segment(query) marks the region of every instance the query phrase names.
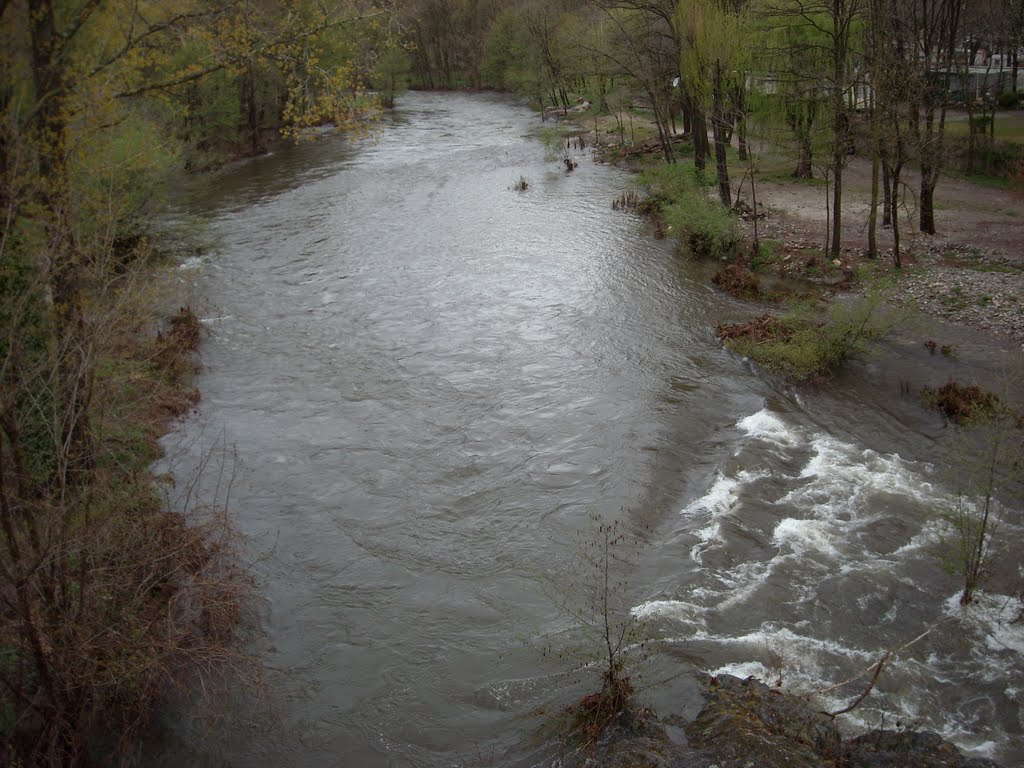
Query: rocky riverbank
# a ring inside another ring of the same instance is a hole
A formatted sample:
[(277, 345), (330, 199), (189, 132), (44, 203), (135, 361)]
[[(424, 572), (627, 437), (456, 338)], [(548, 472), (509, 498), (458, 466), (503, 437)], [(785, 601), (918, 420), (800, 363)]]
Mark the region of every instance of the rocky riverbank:
[(812, 699), (771, 688), (753, 678), (741, 679), (726, 674), (708, 678), (704, 706), (691, 723), (669, 723), (674, 735), (650, 720), (615, 730), (594, 754), (582, 758), (579, 764), (594, 768), (838, 768), (999, 768), (999, 764), (987, 759), (967, 757), (953, 744), (930, 732), (910, 730), (874, 730), (844, 740), (835, 719), (817, 708)]

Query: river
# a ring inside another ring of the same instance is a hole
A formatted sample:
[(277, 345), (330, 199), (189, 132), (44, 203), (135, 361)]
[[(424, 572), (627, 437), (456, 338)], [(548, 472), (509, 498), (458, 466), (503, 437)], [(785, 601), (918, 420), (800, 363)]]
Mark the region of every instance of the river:
[[(587, 687), (538, 650), (545, 636), (560, 651), (573, 650), (570, 614), (556, 605), (559, 595), (571, 601), (592, 575), (568, 568), (595, 512), (639, 539), (622, 594), (657, 643), (637, 674), (641, 698), (664, 713), (696, 714), (699, 670), (759, 674), (797, 690), (819, 690), (852, 676), (931, 627), (886, 670), (873, 697), (849, 716), (853, 726), (903, 723), (937, 730), (971, 752), (1023, 766), (1024, 629), (1013, 625), (1015, 565), (999, 568), (982, 605), (965, 614), (956, 604), (957, 579), (941, 567), (942, 512), (953, 502), (943, 420), (903, 391), (968, 373), (999, 377), (999, 346), (947, 327), (941, 340), (960, 343), (959, 359), (932, 357), (913, 333), (889, 343), (819, 388), (793, 389), (762, 375), (718, 344), (713, 325), (747, 316), (754, 308), (711, 289), (707, 270), (651, 236), (643, 221), (610, 208), (630, 177), (579, 152), (574, 173), (545, 155), (539, 118), (506, 97), (413, 93), (401, 99), (375, 139), (350, 143), (337, 136), (286, 146), (183, 188), (172, 219), (201, 224), (210, 248), (178, 270), (206, 323), (200, 409), (165, 440), (170, 466), (185, 479), (217, 445), (233, 451), (231, 498), (259, 598), (257, 651), (267, 671), (261, 692), (223, 691), (209, 704), (176, 704), (156, 726), (144, 752), (150, 765), (319, 766), (531, 765), (546, 754), (537, 711), (561, 708)], [(1015, 547), (1023, 540), (1019, 519), (1008, 516), (999, 535)], [(197, 485), (210, 497), (226, 487), (224, 476), (208, 471)], [(834, 705), (855, 697), (864, 681), (825, 694)]]

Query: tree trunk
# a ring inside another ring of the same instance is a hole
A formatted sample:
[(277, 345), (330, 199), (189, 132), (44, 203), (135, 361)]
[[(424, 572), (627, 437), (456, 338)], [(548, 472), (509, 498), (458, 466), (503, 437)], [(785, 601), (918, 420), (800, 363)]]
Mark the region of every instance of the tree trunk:
[(246, 110), (249, 139), (249, 151), (254, 156), (260, 153), (259, 130), (259, 125), (255, 78), (251, 60), (247, 65), (244, 81)]
[[(935, 226), (934, 211), (934, 184), (928, 184), (923, 179), (920, 191), (920, 231), (927, 234), (935, 234), (936, 230)], [(926, 174), (926, 166), (922, 163), (922, 178)], [(927, 172), (932, 173), (930, 166)]]
[(882, 178), (883, 200), (883, 215), (882, 226), (887, 227), (891, 225), (891, 208), (892, 188), (891, 181), (890, 166), (883, 150), (882, 159)]
[(693, 126), (694, 162), (696, 168), (701, 171), (705, 170), (708, 145), (707, 136), (707, 127), (704, 114), (699, 109), (695, 109), (693, 113), (693, 118), (692, 122)]
[(889, 215), (891, 223), (893, 235), (893, 252), (894, 268), (901, 269), (900, 233), (898, 215), (898, 188), (901, 170), (901, 164), (898, 163), (890, 169), (890, 176), (892, 188), (889, 197)]
[(714, 138), (714, 146), (719, 193), (722, 204), (727, 208), (731, 208), (731, 190), (728, 173), (728, 165), (726, 147), (723, 81), (720, 60), (716, 60), (713, 88), (713, 104), (712, 127)]
[(836, 163), (833, 173), (833, 194), (832, 233), (830, 253), (833, 258), (839, 258), (841, 245), (842, 196), (842, 163)]
[(813, 177), (812, 154), (812, 149), (809, 136), (800, 136), (800, 153), (797, 165), (793, 173), (793, 178), (804, 179), (809, 179)]
[(664, 107), (657, 98), (655, 93), (648, 91), (648, 96), (651, 101), (652, 111), (658, 131), (659, 139), (667, 164), (675, 164), (675, 157)]
[(868, 236), (867, 257), (871, 259), (877, 258), (877, 226), (879, 198), (880, 167), (881, 163), (876, 143), (876, 150), (873, 154), (872, 161), (871, 197), (868, 227)]
[(92, 466), (91, 433), (88, 409), (92, 388), (90, 356), (80, 293), (81, 282), (70, 220), (70, 190), (66, 151), (66, 117), (64, 100), (67, 88), (64, 66), (66, 59), (61, 36), (57, 31), (51, 3), (44, 0), (30, 0), (29, 9), (31, 22), (32, 74), (38, 108), (35, 115), (33, 137), (38, 152), (39, 176), (46, 181), (39, 193), (40, 206), (46, 217), (47, 256), (46, 275), (54, 322), (57, 381), (55, 387), (59, 413), (59, 422), (55, 447), (59, 484), (77, 486)]

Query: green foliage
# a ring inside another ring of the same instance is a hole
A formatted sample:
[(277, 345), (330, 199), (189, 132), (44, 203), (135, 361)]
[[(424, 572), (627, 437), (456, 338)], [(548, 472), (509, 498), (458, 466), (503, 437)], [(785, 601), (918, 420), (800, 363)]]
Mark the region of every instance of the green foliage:
[(750, 267), (753, 272), (767, 272), (774, 271), (780, 263), (780, 256), (784, 244), (780, 241), (776, 240), (762, 240), (756, 252), (750, 257)]
[(638, 179), (638, 185), (645, 193), (645, 199), (638, 207), (639, 211), (659, 216), (665, 223), (665, 232), (675, 237), (696, 257), (727, 259), (737, 256), (743, 241), (735, 216), (719, 204), (710, 200), (706, 194), (707, 183), (702, 175), (690, 164), (658, 165), (644, 171)]
[(760, 366), (796, 381), (804, 381), (830, 375), (848, 358), (867, 349), (869, 342), (882, 338), (892, 329), (893, 320), (881, 316), (882, 295), (878, 293), (860, 299), (850, 307), (834, 306), (828, 320), (822, 320), (812, 304), (798, 304), (779, 317), (765, 316), (742, 324), (719, 326), (719, 334), (728, 349), (752, 360)]
[(374, 85), (384, 101), (385, 106), (393, 106), (395, 97), (408, 89), (411, 64), (410, 56), (400, 47), (394, 46), (384, 51), (376, 65), (373, 79)]
[(521, 8), (507, 8), (500, 13), (489, 29), (484, 45), (481, 73), (484, 82), (499, 89), (511, 91), (533, 98), (542, 93), (542, 75), (539, 63), (539, 56), (530, 34), (526, 12)]
[(89, 134), (82, 138), (80, 151), (75, 153), (70, 166), (79, 238), (93, 242), (99, 247), (108, 242), (127, 242), (143, 235), (148, 215), (160, 200), (170, 175), (177, 169), (180, 158), (180, 147), (150, 111), (134, 109), (125, 111), (118, 122), (106, 130)]
[(668, 232), (680, 239), (694, 256), (703, 258), (726, 259), (735, 257), (741, 249), (743, 240), (734, 215), (719, 204), (701, 197), (691, 205), (678, 204), (669, 207), (664, 214)]
[(1019, 109), (1021, 101), (1019, 93), (1010, 91), (1000, 94), (997, 100), (997, 104), (1000, 109)]
[(984, 134), (988, 131), (993, 119), (991, 115), (976, 115), (971, 117), (969, 123), (970, 133), (975, 134)]

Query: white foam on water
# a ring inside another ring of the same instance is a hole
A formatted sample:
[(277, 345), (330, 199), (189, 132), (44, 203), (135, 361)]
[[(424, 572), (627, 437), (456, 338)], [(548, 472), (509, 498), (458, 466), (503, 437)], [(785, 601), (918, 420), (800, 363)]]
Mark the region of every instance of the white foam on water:
[[(770, 684), (780, 678), (796, 690), (824, 690), (821, 702), (833, 710), (848, 703), (850, 686), (827, 691), (838, 680), (876, 663), (884, 649), (847, 647), (845, 638), (816, 638), (810, 626), (772, 624), (761, 607), (751, 611), (751, 626), (742, 626), (744, 605), (754, 606), (766, 583), (784, 591), (783, 601), (811, 599), (822, 566), (838, 579), (850, 574), (885, 586), (892, 578), (906, 585), (916, 571), (907, 565), (935, 559), (934, 547), (949, 536), (948, 514), (955, 509), (956, 497), (933, 483), (930, 465), (867, 449), (837, 437), (788, 425), (782, 416), (763, 409), (735, 424), (745, 435), (730, 465), (720, 468), (706, 492), (681, 511), (697, 529), (690, 557), (701, 566), (714, 550), (716, 568), (702, 568), (701, 577), (682, 600), (653, 600), (634, 608), (634, 614), (678, 624), (685, 641), (702, 641), (717, 649), (709, 659), (710, 674), (754, 675)], [(967, 716), (973, 701), (960, 702), (956, 712), (941, 713), (945, 692), (962, 689), (968, 679), (998, 690), (996, 700), (1015, 702), (1024, 684), (1017, 673), (1024, 648), (1024, 626), (1012, 623), (1024, 606), (1017, 598), (984, 594), (966, 610), (958, 605), (959, 594), (936, 606), (943, 615), (933, 640), (944, 650), (923, 657), (904, 653), (888, 663), (901, 682), (897, 690), (878, 689), (879, 706), (868, 703), (848, 719), (864, 728), (877, 727), (879, 717), (898, 716), (909, 722), (918, 720), (975, 755), (999, 754), (1007, 744), (1005, 734), (986, 729)], [(731, 540), (732, 521), (738, 526), (737, 536), (764, 539), (762, 530), (744, 531), (744, 525), (771, 526), (771, 551), (736, 559), (720, 549)], [(761, 491), (754, 483), (765, 478), (790, 490), (772, 503), (777, 523), (763, 501), (749, 507), (757, 518), (745, 519), (745, 504)], [(725, 634), (711, 631), (714, 616), (730, 608), (740, 623)], [(736, 457), (759, 456), (755, 466), (736, 468)], [(1013, 540), (1024, 536), (1024, 529), (1004, 521)], [(882, 620), (899, 621), (895, 602)], [(986, 696), (979, 707), (1003, 706)], [(756, 452), (743, 450), (753, 440), (761, 441)], [(789, 574), (785, 583), (777, 583), (782, 568)], [(810, 454), (797, 470), (792, 462)], [(899, 538), (884, 540), (890, 529)]]
[(731, 478), (719, 473), (714, 482), (705, 495), (693, 501), (683, 509), (682, 514), (691, 516), (703, 511), (714, 514), (723, 511), (728, 511), (737, 499), (736, 491), (741, 481), (742, 477)]
[(776, 526), (772, 540), (775, 545), (781, 548), (788, 547), (794, 554), (798, 555), (816, 552), (836, 559), (840, 558), (840, 553), (832, 543), (836, 527), (822, 520), (786, 518)]
[(691, 558), (700, 564), (702, 554), (714, 541), (721, 541), (721, 526), (720, 519), (730, 512), (738, 500), (737, 490), (742, 482), (751, 477), (750, 473), (740, 472), (737, 477), (728, 477), (719, 472), (711, 487), (703, 496), (693, 501), (682, 510), (683, 516), (694, 517), (702, 513), (710, 513), (709, 523), (695, 533), (699, 541), (691, 550)]
[(958, 621), (965, 630), (969, 630), (977, 637), (983, 640), (985, 646), (989, 651), (1002, 654), (1006, 652), (1024, 654), (1024, 623), (1015, 623), (1016, 619), (1023, 615), (1024, 605), (1017, 597), (981, 592), (977, 592), (973, 603), (967, 606), (961, 606), (960, 601), (961, 592), (959, 591), (945, 601), (945, 615)]
[(692, 623), (702, 625), (704, 608), (695, 604), (676, 600), (650, 600), (632, 608), (630, 612), (633, 617), (642, 621), (650, 620), (656, 618), (669, 618), (682, 623)]
[(786, 425), (781, 418), (763, 407), (761, 410), (738, 421), (736, 426), (745, 432), (749, 437), (764, 440), (785, 447), (791, 447), (800, 444), (802, 440), (800, 433)]
[(936, 493), (932, 485), (913, 464), (904, 460), (897, 454), (880, 454), (870, 449), (865, 450), (828, 435), (818, 434), (809, 442), (813, 454), (798, 476), (811, 481), (789, 493), (778, 502), (811, 508), (816, 512), (834, 513), (839, 512), (856, 514), (864, 504), (865, 495), (883, 493), (902, 496), (922, 502), (931, 502), (944, 497)]
[(750, 677), (754, 677), (764, 682), (768, 682), (774, 672), (760, 662), (749, 661), (743, 662), (726, 664), (713, 670), (709, 670), (708, 674), (712, 676), (727, 674), (743, 679)]
[(200, 256), (190, 256), (182, 261), (177, 268), (180, 271), (189, 271), (201, 269), (204, 265), (206, 263), (204, 257)]
[(905, 544), (894, 551), (892, 556), (897, 559), (920, 550), (933, 548), (942, 542), (949, 527), (939, 518), (932, 518), (925, 521), (920, 531), (916, 534)]
[(806, 662), (814, 656), (807, 651), (814, 651), (820, 654), (867, 661), (877, 660), (877, 653), (845, 646), (836, 641), (799, 634), (787, 627), (778, 627), (766, 622), (758, 629), (742, 635), (730, 636), (719, 636), (699, 634), (695, 638), (707, 640), (724, 645), (757, 645), (778, 654), (785, 659), (799, 659)]

